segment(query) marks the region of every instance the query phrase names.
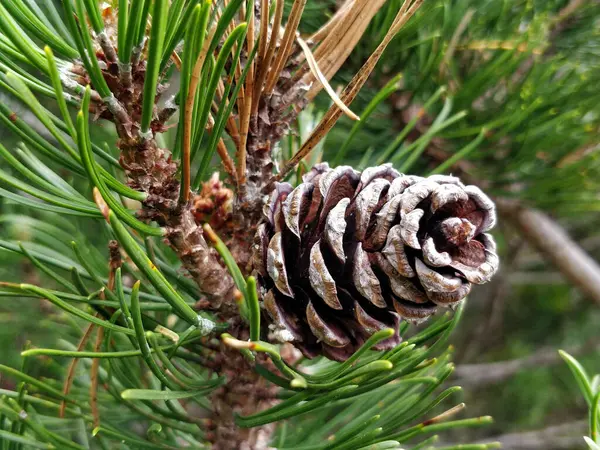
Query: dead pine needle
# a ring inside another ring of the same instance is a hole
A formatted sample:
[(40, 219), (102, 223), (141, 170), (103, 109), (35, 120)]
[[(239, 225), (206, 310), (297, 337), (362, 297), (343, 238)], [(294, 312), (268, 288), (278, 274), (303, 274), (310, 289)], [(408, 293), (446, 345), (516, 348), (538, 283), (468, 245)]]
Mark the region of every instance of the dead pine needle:
[(360, 120), (359, 116), (354, 113), (349, 107), (345, 105), (331, 86), (328, 81), (319, 68), (317, 63), (307, 43), (300, 38), (297, 38), (297, 41), (304, 53), (308, 64), (312, 73), (321, 84), (327, 93), (333, 101), (340, 109), (344, 113), (353, 120)]
[(215, 32), (215, 28), (213, 27), (206, 39), (194, 66), (190, 79), (188, 94), (185, 102), (183, 116), (184, 123), (183, 128), (182, 172), (182, 184), (180, 196), (180, 202), (187, 203), (190, 197), (191, 177), (191, 151), (192, 121), (197, 89), (200, 82), (200, 75), (204, 66), (210, 44)]
[[(279, 35), (284, 8), (284, 0), (276, 0), (275, 12), (273, 22), (272, 29), (264, 58), (258, 60), (257, 73), (255, 84), (255, 91), (253, 97), (253, 103), (252, 116), (255, 116), (258, 112), (259, 107), (263, 92), (263, 86), (269, 72), (269, 69), (277, 48), (277, 43), (279, 39)], [(265, 36), (265, 43), (266, 41), (266, 34)]]
[[(238, 184), (242, 186), (245, 182), (246, 172), (247, 147), (250, 118), (252, 110), (254, 86), (255, 68), (255, 61), (249, 61), (250, 66), (247, 73), (245, 82), (244, 99), (240, 113), (240, 141), (238, 146), (237, 159), (237, 174)], [(255, 43), (255, 29), (254, 25), (255, 21), (254, 6), (250, 10), (248, 26), (246, 38), (248, 56), (252, 53)]]
[[(67, 370), (67, 375), (64, 381), (62, 393), (66, 397), (68, 396), (74, 379), (76, 369), (80, 358), (73, 358), (70, 363)], [(89, 324), (79, 342), (77, 349), (78, 352), (84, 349), (95, 327), (95, 324)], [(63, 399), (60, 404), (59, 415), (60, 418), (64, 418), (66, 407), (66, 400)]]
[[(98, 386), (98, 376), (100, 364), (100, 359), (95, 357), (92, 361), (90, 380), (90, 405), (93, 418), (94, 428), (100, 427), (100, 417), (97, 398)], [(99, 327), (97, 333), (96, 339), (94, 347), (94, 352), (99, 352), (104, 338), (104, 328)]]
[[(341, 102), (345, 105), (349, 105), (355, 98), (358, 93), (362, 88), (385, 50), (393, 38), (407, 21), (411, 18), (422, 4), (424, 0), (405, 0), (395, 18), (384, 38), (377, 48), (343, 91), (340, 97)], [(338, 105), (334, 103), (323, 117), (320, 122), (309, 137), (302, 146), (290, 160), (285, 163), (278, 175), (273, 178), (273, 181), (278, 181), (284, 178), (303, 159), (311, 152), (333, 127), (342, 115), (342, 111)]]
[(277, 82), (279, 76), (291, 52), (297, 29), (307, 0), (295, 0), (286, 25), (284, 35), (280, 45), (279, 50), (276, 55), (275, 60), (267, 78), (265, 90), (265, 94), (268, 95), (272, 92)]

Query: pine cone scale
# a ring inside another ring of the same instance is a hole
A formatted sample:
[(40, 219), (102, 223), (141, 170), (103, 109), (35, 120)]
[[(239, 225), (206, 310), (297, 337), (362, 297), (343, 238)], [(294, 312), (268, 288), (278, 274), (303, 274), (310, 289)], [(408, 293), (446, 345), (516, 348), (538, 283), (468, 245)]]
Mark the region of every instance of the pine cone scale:
[(405, 277), (410, 278), (415, 277), (415, 272), (410, 263), (403, 241), (401, 234), (402, 233), (402, 229), (400, 225), (395, 225), (390, 230), (387, 236), (387, 241), (382, 251), (382, 253), (386, 259), (398, 273)]
[(336, 283), (329, 271), (325, 263), (325, 261), (321, 252), (321, 241), (317, 241), (313, 246), (310, 253), (309, 277), (311, 286), (315, 291), (325, 302), (330, 307), (337, 310), (342, 310), (343, 307), (338, 298)]
[(387, 192), (387, 188), (389, 188), (390, 183), (384, 179), (376, 179), (367, 185), (356, 197), (354, 201), (354, 207), (356, 215), (355, 238), (359, 241), (364, 241), (373, 213), (378, 205), (383, 192)]
[(325, 241), (332, 250), (334, 254), (341, 263), (343, 263), (347, 260), (344, 250), (344, 244), (343, 240), (347, 225), (345, 217), (346, 211), (350, 202), (350, 198), (344, 198), (330, 211), (327, 217), (324, 233)]
[(383, 298), (380, 282), (372, 269), (368, 254), (362, 249), (362, 244), (359, 243), (354, 254), (354, 264), (352, 278), (355, 286), (359, 293), (373, 304), (381, 308), (385, 308), (387, 305)]
[[(265, 209), (265, 222), (259, 227), (255, 240), (253, 263), (260, 282), (264, 305), (271, 319), (271, 339), (292, 341), (309, 357), (320, 354), (339, 360), (345, 360), (376, 331), (390, 327), (397, 330), (401, 320), (419, 322), (430, 316), (440, 307), (453, 307), (470, 292), (472, 283), (480, 284), (488, 281), (499, 266), (492, 237), (484, 233), (495, 224), (494, 204), (477, 187), (463, 185), (457, 178), (445, 176), (419, 177), (401, 175), (389, 165), (374, 167), (360, 173), (347, 166), (331, 169), (325, 164), (320, 164), (303, 177), (303, 181), (296, 189), (284, 182), (276, 186)], [(393, 348), (400, 340), (397, 332), (393, 337), (379, 344), (378, 349)]]
[(324, 320), (317, 312), (312, 302), (309, 302), (306, 311), (306, 315), (309, 326), (315, 336), (322, 342), (332, 347), (344, 347), (350, 343), (349, 337), (338, 327), (335, 324), (332, 320)]
[(286, 267), (282, 245), (282, 239), (281, 232), (277, 232), (271, 239), (268, 246), (267, 255), (267, 272), (275, 284), (279, 292), (289, 297), (295, 297), (290, 286)]

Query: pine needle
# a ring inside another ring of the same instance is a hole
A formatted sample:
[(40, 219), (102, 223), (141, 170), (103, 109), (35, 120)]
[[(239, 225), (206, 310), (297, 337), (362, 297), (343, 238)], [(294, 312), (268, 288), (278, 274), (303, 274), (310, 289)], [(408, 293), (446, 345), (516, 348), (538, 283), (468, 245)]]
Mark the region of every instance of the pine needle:
[(311, 72), (320, 83), (333, 101), (347, 116), (354, 120), (360, 120), (359, 116), (354, 113), (350, 108), (343, 103), (337, 94), (330, 85), (327, 79), (321, 71), (307, 43), (298, 36), (297, 41), (304, 53)]
[(215, 32), (215, 27), (213, 27), (205, 40), (202, 48), (194, 66), (190, 79), (189, 89), (184, 108), (183, 121), (184, 119), (183, 134), (182, 169), (182, 189), (180, 199), (183, 203), (187, 203), (190, 197), (191, 177), (191, 147), (192, 127), (193, 113), (197, 89), (200, 82), (200, 75), (204, 66), (208, 51)]
[(263, 59), (259, 60), (259, 64), (257, 70), (258, 74), (255, 84), (255, 89), (252, 115), (255, 116), (257, 114), (263, 89), (263, 85), (267, 77), (271, 63), (276, 51), (284, 8), (284, 0), (276, 0), (275, 14), (271, 33), (266, 53)]
[[(245, 94), (242, 108), (240, 111), (240, 138), (237, 155), (237, 179), (240, 186), (245, 183), (246, 175), (246, 168), (247, 144), (250, 120), (252, 109), (254, 88), (255, 66), (254, 61), (249, 61), (250, 66), (246, 78), (246, 83), (244, 93)], [(255, 44), (254, 27), (255, 21), (254, 6), (252, 1), (252, 6), (250, 9), (246, 39), (248, 56), (252, 53)]]
[[(90, 404), (93, 420), (94, 428), (100, 427), (100, 418), (98, 406), (97, 392), (98, 390), (98, 376), (100, 364), (100, 359), (95, 357), (92, 361), (90, 377)], [(94, 347), (94, 352), (99, 352), (104, 338), (104, 329), (99, 326), (97, 333), (96, 339)]]
[(355, 0), (346, 0), (342, 6), (337, 10), (333, 17), (311, 36), (307, 41), (311, 43), (317, 43), (324, 39), (337, 25), (342, 18), (347, 14), (350, 8), (353, 4)]
[[(69, 394), (74, 378), (76, 369), (80, 359), (78, 358), (73, 358), (70, 363), (67, 370), (67, 375), (63, 384), (63, 388), (62, 392), (65, 397)], [(84, 333), (78, 344), (77, 349), (78, 352), (82, 351), (85, 347), (95, 327), (95, 324), (89, 324)], [(59, 415), (60, 418), (64, 418), (66, 407), (66, 400), (63, 399), (60, 404)]]
[[(351, 103), (365, 83), (387, 46), (402, 27), (414, 14), (421, 5), (424, 0), (405, 0), (383, 40), (367, 61), (344, 90), (340, 98), (343, 103), (347, 105)], [(291, 159), (285, 163), (278, 175), (274, 177), (274, 181), (281, 180), (303, 159), (308, 155), (327, 134), (339, 119), (342, 112), (336, 103), (326, 113), (308, 139)]]
[(272, 92), (276, 84), (280, 74), (291, 52), (296, 32), (307, 0), (295, 0), (286, 25), (284, 35), (278, 52), (277, 53), (272, 69), (268, 74), (265, 90), (265, 95), (270, 95)]
[[(327, 80), (331, 79), (335, 75), (352, 52), (363, 35), (372, 19), (385, 3), (385, 0), (356, 0), (347, 10), (345, 14), (340, 16), (336, 23), (332, 28), (330, 33), (325, 37), (314, 53), (314, 57)], [(314, 84), (306, 96), (309, 100), (313, 99), (321, 90), (321, 84)], [(307, 85), (315, 78), (307, 73), (303, 80)]]

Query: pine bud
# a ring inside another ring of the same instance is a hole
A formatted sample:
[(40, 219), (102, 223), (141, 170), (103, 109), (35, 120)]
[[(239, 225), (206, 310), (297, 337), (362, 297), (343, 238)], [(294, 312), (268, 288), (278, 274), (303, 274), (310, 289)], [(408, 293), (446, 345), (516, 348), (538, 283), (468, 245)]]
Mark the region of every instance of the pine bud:
[[(345, 165), (332, 169), (325, 163), (318, 165), (303, 177), (303, 182), (295, 188), (286, 183), (277, 184), (264, 209), (265, 220), (260, 226), (255, 237), (253, 265), (260, 282), (264, 306), (272, 320), (270, 327), (272, 340), (293, 342), (308, 358), (323, 354), (335, 360), (345, 360), (374, 333), (385, 328), (398, 329), (401, 320), (417, 323), (427, 319), (440, 307), (454, 307), (469, 293), (472, 283), (482, 284), (490, 280), (499, 264), (494, 239), (486, 232), (495, 225), (495, 205), (478, 187), (464, 185), (456, 177), (435, 175), (427, 178), (402, 175), (388, 165), (370, 168), (361, 173)], [(375, 347), (380, 350), (392, 348), (401, 341), (397, 333)]]

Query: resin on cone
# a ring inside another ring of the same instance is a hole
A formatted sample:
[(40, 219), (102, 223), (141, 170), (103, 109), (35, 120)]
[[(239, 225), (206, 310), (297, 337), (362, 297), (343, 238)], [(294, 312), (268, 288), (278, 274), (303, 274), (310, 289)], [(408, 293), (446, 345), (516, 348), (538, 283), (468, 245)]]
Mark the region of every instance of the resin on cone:
[(263, 304), (269, 316), (269, 337), (272, 341), (291, 342), (310, 358), (320, 354), (339, 361), (348, 359), (376, 330), (394, 328), (397, 334), (377, 345), (379, 350), (392, 348), (400, 342), (398, 328), (401, 321), (420, 322), (435, 313), (438, 307), (454, 307), (469, 293), (472, 285), (488, 282), (499, 266), (494, 239), (486, 232), (494, 226), (496, 219), (494, 203), (477, 187), (464, 184), (456, 177), (437, 175), (425, 178), (400, 174), (389, 165), (370, 168), (361, 173), (347, 166), (332, 168), (323, 163), (314, 167), (296, 188), (287, 183), (277, 183), (264, 209), (265, 220), (260, 226), (255, 237), (253, 261), (254, 270), (259, 278)]

